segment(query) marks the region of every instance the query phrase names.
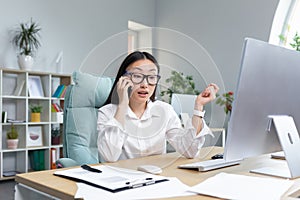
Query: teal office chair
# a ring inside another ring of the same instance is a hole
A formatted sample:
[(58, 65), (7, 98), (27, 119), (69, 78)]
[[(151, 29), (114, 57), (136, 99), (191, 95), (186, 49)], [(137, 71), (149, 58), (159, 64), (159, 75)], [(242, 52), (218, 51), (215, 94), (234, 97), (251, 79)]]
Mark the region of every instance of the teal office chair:
[(102, 76), (98, 77), (85, 73), (75, 71), (72, 75), (73, 85), (68, 86), (65, 97), (64, 108), (64, 123), (63, 146), (63, 157), (56, 161), (57, 168), (75, 166), (85, 164), (92, 164), (99, 163), (101, 159), (98, 154), (97, 143), (97, 139), (98, 135), (97, 130), (97, 122), (98, 110), (104, 103), (108, 96), (114, 81), (112, 78)]

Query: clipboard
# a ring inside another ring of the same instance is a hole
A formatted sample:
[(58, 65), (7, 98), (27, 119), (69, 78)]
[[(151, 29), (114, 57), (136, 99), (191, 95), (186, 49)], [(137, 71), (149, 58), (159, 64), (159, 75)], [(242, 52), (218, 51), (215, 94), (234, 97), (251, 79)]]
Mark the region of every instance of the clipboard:
[(54, 175), (70, 179), (76, 181), (82, 182), (95, 187), (106, 190), (113, 193), (135, 188), (142, 187), (166, 181), (169, 181), (165, 177), (146, 173), (135, 170), (128, 169), (109, 166), (105, 165), (99, 166), (93, 166), (94, 169), (101, 171), (101, 173), (94, 172), (80, 168), (76, 168), (64, 170), (55, 171)]

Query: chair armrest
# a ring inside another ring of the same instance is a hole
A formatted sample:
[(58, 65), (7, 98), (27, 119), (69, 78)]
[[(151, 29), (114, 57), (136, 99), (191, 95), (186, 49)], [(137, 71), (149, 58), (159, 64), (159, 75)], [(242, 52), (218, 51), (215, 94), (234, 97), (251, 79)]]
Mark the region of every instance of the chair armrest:
[(79, 165), (77, 162), (72, 159), (68, 158), (61, 158), (57, 160), (56, 163), (56, 167), (59, 168), (63, 168), (77, 166)]

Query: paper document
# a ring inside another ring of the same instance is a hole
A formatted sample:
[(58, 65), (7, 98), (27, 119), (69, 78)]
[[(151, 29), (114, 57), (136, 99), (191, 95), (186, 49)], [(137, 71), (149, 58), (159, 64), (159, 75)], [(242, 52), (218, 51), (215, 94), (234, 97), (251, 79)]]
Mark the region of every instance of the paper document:
[(86, 170), (81, 168), (77, 168), (57, 171), (53, 174), (64, 177), (75, 179), (82, 182), (86, 183), (99, 188), (105, 189), (111, 192), (119, 192), (123, 190), (131, 189), (139, 187), (146, 186), (154, 184), (159, 184), (160, 182), (169, 181), (165, 177), (151, 174), (139, 171), (122, 168), (120, 168), (104, 165), (99, 166), (94, 166), (91, 168), (101, 171), (101, 173), (97, 173)]
[(267, 177), (266, 178), (249, 176), (233, 174), (224, 173), (220, 173), (216, 175), (195, 186), (191, 187), (191, 191), (201, 194), (222, 198), (228, 199), (257, 200), (261, 199), (264, 200), (266, 199), (279, 200), (282, 195), (293, 185), (294, 181), (282, 179)]
[(176, 178), (167, 178), (170, 180), (168, 181), (157, 184), (150, 185), (146, 187), (142, 187), (131, 190), (126, 190), (116, 193), (112, 193), (108, 191), (101, 189), (82, 183), (77, 183), (78, 189), (76, 193), (74, 198), (82, 198), (85, 200), (93, 200), (98, 198), (104, 200), (127, 200), (140, 199), (138, 200), (145, 199), (157, 199), (174, 197), (179, 196), (196, 195), (196, 193), (190, 192), (186, 192), (190, 187), (186, 185), (181, 182)]

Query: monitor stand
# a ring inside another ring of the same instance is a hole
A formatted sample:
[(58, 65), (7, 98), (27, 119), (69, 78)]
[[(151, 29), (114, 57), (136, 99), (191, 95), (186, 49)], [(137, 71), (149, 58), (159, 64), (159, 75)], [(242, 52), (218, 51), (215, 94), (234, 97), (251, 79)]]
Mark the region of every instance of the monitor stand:
[(298, 132), (293, 119), (291, 116), (283, 115), (273, 115), (269, 117), (272, 121), (276, 131), (282, 148), (284, 152), (285, 158), (287, 163), (287, 167), (277, 168), (268, 167), (257, 169), (251, 170), (250, 172), (269, 175), (282, 177), (287, 178), (295, 178), (300, 176), (300, 170), (299, 165), (300, 161), (300, 157), (299, 153), (300, 149), (300, 140)]
[(280, 169), (275, 168), (271, 167), (263, 167), (265, 168), (260, 168), (252, 170), (250, 170), (250, 172), (260, 174), (266, 175), (279, 177), (286, 178), (292, 178), (291, 175), (290, 171), (288, 167)]

